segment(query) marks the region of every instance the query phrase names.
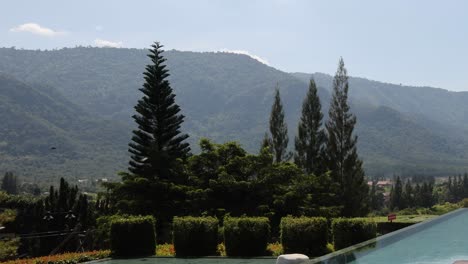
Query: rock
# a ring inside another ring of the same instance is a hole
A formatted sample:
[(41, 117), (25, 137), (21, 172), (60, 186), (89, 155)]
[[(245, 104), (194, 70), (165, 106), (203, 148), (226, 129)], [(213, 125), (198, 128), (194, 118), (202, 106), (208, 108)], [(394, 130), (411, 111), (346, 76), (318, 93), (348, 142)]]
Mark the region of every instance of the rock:
[(308, 256), (301, 254), (286, 254), (278, 256), (276, 263), (277, 264), (297, 264), (306, 262), (309, 258)]

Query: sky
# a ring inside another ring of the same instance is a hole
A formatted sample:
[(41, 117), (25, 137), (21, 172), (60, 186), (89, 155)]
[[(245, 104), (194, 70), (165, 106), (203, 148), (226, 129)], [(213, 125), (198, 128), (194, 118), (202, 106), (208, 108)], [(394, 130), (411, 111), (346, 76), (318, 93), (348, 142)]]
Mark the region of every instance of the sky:
[(339, 58), (343, 57), (350, 75), (386, 82), (418, 86), (429, 86), (457, 91), (468, 90), (468, 1), (458, 0), (437, 1), (427, 0), (348, 1), (326, 0), (321, 1), (305, 0), (169, 0), (165, 1), (151, 0), (99, 0), (64, 1), (60, 0), (5, 0), (0, 11), (0, 46), (30, 49), (54, 49), (79, 46), (104, 46), (130, 48), (147, 48), (155, 41), (161, 42), (167, 50), (174, 49), (186, 51), (227, 51), (247, 54), (273, 67), (288, 72), (321, 72), (331, 74), (335, 72)]

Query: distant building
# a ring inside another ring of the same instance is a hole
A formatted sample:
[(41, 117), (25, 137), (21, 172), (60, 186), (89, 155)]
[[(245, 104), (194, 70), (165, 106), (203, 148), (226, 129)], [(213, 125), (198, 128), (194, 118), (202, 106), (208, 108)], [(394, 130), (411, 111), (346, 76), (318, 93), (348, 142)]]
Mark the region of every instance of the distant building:
[[(382, 181), (378, 181), (376, 184), (377, 186), (382, 187), (390, 186), (392, 185), (392, 181), (388, 180), (384, 180)], [(368, 181), (367, 184), (370, 186), (372, 186), (373, 181), (372, 183), (372, 181)]]
[(87, 179), (78, 179), (78, 185), (83, 187), (84, 186), (88, 186), (90, 185), (90, 181)]

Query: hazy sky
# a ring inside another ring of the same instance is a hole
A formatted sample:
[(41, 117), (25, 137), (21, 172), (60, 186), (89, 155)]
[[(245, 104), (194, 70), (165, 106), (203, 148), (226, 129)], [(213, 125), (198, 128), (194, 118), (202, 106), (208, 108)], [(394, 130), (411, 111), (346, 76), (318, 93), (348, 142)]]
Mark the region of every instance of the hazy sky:
[(79, 0), (71, 1), (35, 1), (7, 0), (1, 2), (0, 17), (0, 46), (30, 49), (49, 49), (82, 45), (146, 48), (157, 39), (168, 49), (199, 51), (216, 51), (227, 50), (247, 52), (262, 59), (275, 68), (290, 72), (323, 72), (333, 74), (340, 56), (344, 58), (350, 74), (381, 81), (422, 86), (426, 85), (452, 90), (468, 90), (468, 1), (391, 0), (383, 1), (350, 1), (346, 0), (338, 1), (249, 0), (239, 1), (208, 0), (126, 1)]

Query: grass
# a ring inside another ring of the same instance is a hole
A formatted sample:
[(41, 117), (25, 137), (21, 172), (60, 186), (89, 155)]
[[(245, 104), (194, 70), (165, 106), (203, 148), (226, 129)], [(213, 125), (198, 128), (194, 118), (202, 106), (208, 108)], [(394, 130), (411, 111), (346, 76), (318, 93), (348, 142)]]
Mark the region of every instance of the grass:
[[(397, 219), (392, 221), (395, 222), (413, 223), (417, 223), (422, 222), (436, 217), (439, 215), (398, 215), (397, 213)], [(370, 217), (370, 219), (372, 219), (377, 222), (388, 222), (388, 220), (387, 216), (383, 216), (379, 217)]]

